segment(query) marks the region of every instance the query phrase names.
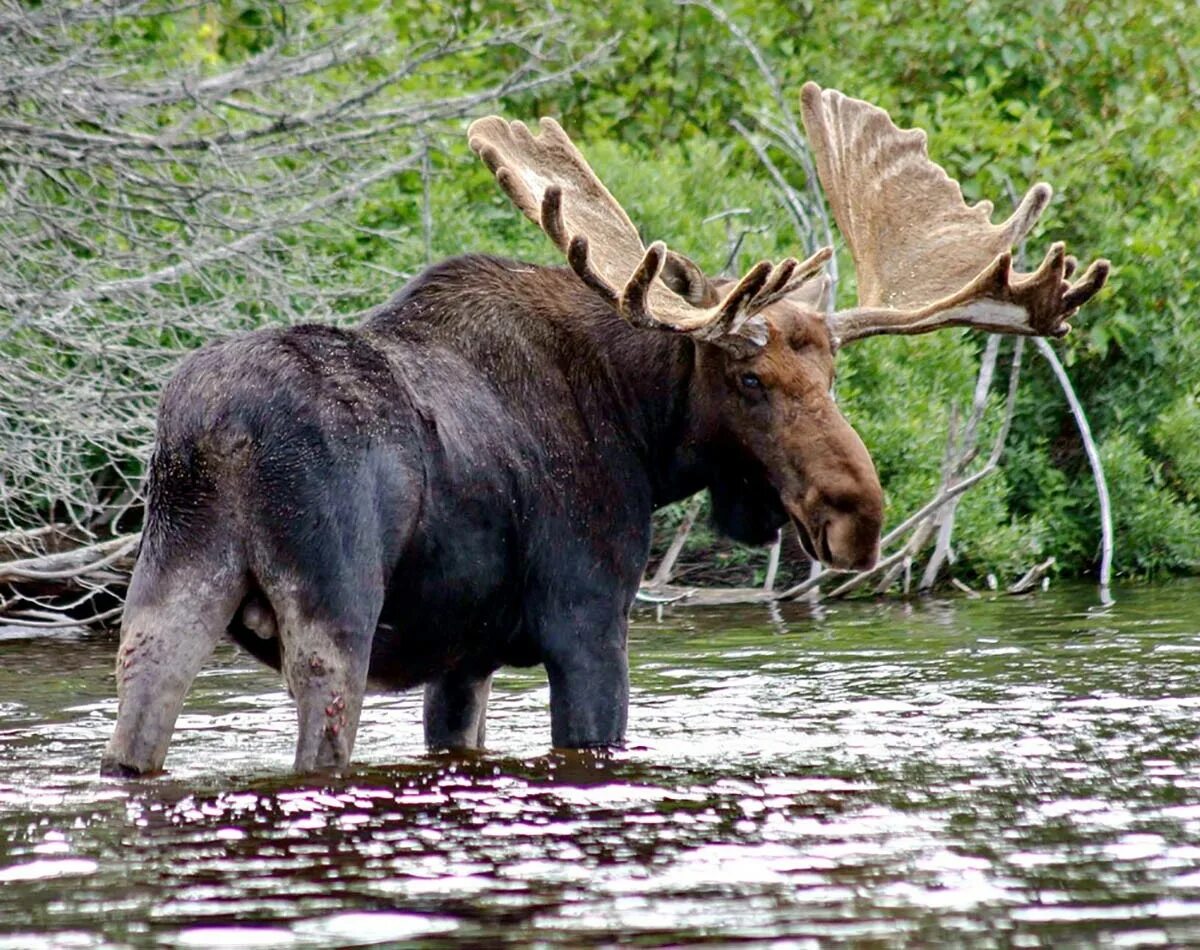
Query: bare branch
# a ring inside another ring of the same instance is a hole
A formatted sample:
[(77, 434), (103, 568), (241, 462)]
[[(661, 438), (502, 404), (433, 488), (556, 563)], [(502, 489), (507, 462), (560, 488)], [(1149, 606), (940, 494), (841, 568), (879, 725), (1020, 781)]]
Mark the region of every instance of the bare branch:
[(689, 502), (682, 520), (667, 551), (658, 566), (648, 586), (652, 588), (661, 588), (669, 583), (675, 565), (698, 515), (703, 497), (698, 494)]
[(1098, 448), (1092, 436), (1089, 423), (1064, 367), (1049, 343), (1039, 338), (1034, 340), (1039, 352), (1048, 362), (1067, 400), (1081, 437), (1095, 484), (1100, 508), (1102, 543), (1101, 562), (1099, 576), (1101, 600), (1107, 603), (1112, 601), (1110, 588), (1113, 552), (1113, 529), (1110, 497)]
[[(401, 258), (419, 262), (422, 236), (428, 257), (435, 211), (429, 186), (440, 139), (462, 133), (455, 121), (497, 98), (550, 86), (607, 56), (612, 44), (601, 44), (580, 58), (570, 54), (555, 15), (463, 32), (456, 25), (424, 41), (401, 46), (384, 10), (314, 21), (304, 4), (285, 5), (262, 51), (223, 66), (148, 57), (133, 17), (173, 19), (188, 27), (198, 6), (101, 0), (97, 3), (0, 6), (0, 283), (0, 527), (22, 530), (53, 519), (78, 543), (130, 530), (141, 502), (140, 476), (151, 442), (156, 396), (181, 354), (204, 342), (263, 324), (339, 318), (391, 293), (398, 268), (381, 259), (346, 268), (344, 236), (362, 234), (362, 203), (406, 169), (420, 169), (425, 193), (413, 196), (414, 217), (423, 223)], [(508, 72), (472, 79), (481, 52), (510, 62)], [(77, 577), (22, 578), (26, 594), (38, 584), (69, 583), (93, 576), (95, 563)], [(9, 546), (14, 556), (38, 550)]]

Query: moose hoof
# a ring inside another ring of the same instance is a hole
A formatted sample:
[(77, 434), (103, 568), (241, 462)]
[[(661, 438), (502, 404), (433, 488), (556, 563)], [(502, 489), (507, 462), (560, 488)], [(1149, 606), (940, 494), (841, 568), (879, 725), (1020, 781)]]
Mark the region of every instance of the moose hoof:
[(149, 772), (127, 764), (115, 758), (108, 756), (101, 757), (99, 773), (102, 777), (126, 779), (140, 778)]

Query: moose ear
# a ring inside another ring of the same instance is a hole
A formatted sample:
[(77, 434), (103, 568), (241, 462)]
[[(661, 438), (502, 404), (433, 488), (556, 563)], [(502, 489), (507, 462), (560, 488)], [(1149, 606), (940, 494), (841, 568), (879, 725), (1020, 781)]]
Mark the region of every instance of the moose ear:
[(669, 289), (695, 307), (711, 307), (719, 301), (720, 297), (716, 289), (698, 266), (688, 258), (668, 249), (660, 276)]
[(815, 278), (808, 280), (792, 291), (787, 294), (785, 299), (806, 309), (824, 314), (828, 311), (832, 287), (832, 283), (827, 274), (821, 274)]

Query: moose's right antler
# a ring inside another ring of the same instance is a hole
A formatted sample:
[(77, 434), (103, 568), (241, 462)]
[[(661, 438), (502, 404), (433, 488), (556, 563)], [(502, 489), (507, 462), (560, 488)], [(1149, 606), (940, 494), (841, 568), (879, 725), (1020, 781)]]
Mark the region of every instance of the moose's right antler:
[(1105, 284), (1110, 262), (1098, 259), (1076, 283), (1067, 282), (1076, 265), (1059, 243), (1052, 246), (1038, 270), (1026, 275), (1011, 268), (1011, 248), (1026, 236), (1051, 199), (1049, 184), (1034, 184), (1011, 217), (998, 226), (991, 223), (992, 204), (986, 200), (968, 207), (957, 182), (927, 156), (924, 131), (898, 129), (883, 109), (809, 82), (802, 89), (802, 116), (816, 161), (819, 176), (836, 221), (853, 254), (858, 284), (859, 308), (834, 314), (829, 324), (838, 344), (882, 333), (919, 333), (953, 325), (969, 325), (998, 332), (1059, 337), (1070, 330), (1065, 320)]
[(801, 263), (790, 257), (777, 264), (761, 261), (722, 297), (690, 301), (658, 278), (667, 278), (673, 287), (684, 287), (703, 277), (695, 264), (656, 241), (646, 249), (627, 214), (604, 186), (558, 123), (548, 117), (540, 120), (540, 135), (534, 136), (524, 124), (490, 116), (473, 122), (468, 132), (470, 146), (478, 154), (519, 209), (549, 235), (581, 279), (611, 303), (633, 326), (679, 331), (742, 352), (751, 351), (767, 341), (766, 323), (758, 314), (771, 303), (793, 291), (819, 271), (832, 252), (827, 247)]

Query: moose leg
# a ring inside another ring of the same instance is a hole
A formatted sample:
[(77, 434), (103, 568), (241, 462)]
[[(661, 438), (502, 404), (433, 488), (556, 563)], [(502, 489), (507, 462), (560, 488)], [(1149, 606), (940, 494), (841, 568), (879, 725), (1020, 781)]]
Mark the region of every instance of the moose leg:
[(295, 771), (301, 773), (343, 768), (349, 764), (357, 732), (366, 685), (372, 637), (378, 609), (366, 620), (368, 611), (349, 613), (339, 619), (312, 616), (291, 604), (279, 609), (283, 675), (297, 706), (299, 728), (294, 765)]
[(162, 569), (143, 556), (135, 568), (124, 611), (116, 668), (119, 703), (117, 725), (101, 759), (101, 775), (131, 777), (161, 771), (175, 723), (193, 680), (223, 634), (245, 593), (245, 579), (231, 568), (196, 567)]
[(424, 692), (424, 726), (426, 745), (431, 749), (461, 750), (466, 749), (480, 749), (484, 746), (486, 709), (492, 678), (491, 673), (481, 676), (456, 672), (446, 674), (426, 684)]
[(591, 612), (574, 610), (560, 623), (548, 625), (542, 636), (543, 659), (549, 678), (553, 746), (561, 748), (620, 746), (624, 742), (629, 700), (628, 662), (626, 646), (627, 625), (623, 611), (616, 617), (609, 616), (606, 622)]

